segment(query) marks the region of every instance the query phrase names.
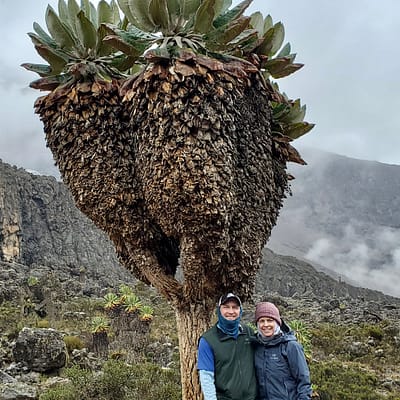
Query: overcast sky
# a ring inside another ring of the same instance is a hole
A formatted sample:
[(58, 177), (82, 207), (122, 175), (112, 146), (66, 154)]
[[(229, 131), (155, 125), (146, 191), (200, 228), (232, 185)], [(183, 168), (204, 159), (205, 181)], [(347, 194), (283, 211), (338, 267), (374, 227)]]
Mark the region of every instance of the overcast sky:
[[(275, 22), (282, 21), (286, 30), (286, 40), (291, 43), (293, 52), (297, 53), (297, 61), (305, 64), (304, 68), (290, 77), (278, 80), (280, 87), (293, 99), (300, 98), (307, 107), (306, 120), (317, 124), (312, 132), (293, 143), (300, 151), (303, 146), (318, 148), (351, 157), (395, 164), (400, 164), (400, 77), (400, 58), (398, 42), (400, 35), (400, 25), (397, 18), (400, 14), (400, 0), (368, 0), (255, 0), (247, 13), (259, 10), (265, 15), (270, 14)], [(0, 158), (6, 162), (44, 173), (56, 174), (51, 155), (44, 142), (42, 124), (33, 111), (34, 99), (43, 94), (28, 87), (30, 81), (37, 79), (37, 75), (19, 67), (22, 62), (44, 62), (36, 53), (26, 32), (32, 31), (32, 22), (37, 21), (44, 27), (44, 16), (47, 3), (57, 8), (57, 1), (33, 0), (0, 0), (0, 58)]]

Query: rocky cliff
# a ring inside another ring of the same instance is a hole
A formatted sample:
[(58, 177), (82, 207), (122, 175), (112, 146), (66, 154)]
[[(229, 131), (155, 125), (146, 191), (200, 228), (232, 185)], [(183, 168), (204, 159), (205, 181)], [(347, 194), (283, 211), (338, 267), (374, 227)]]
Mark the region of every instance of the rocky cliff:
[[(0, 162), (0, 259), (2, 263), (2, 281), (6, 290), (10, 289), (9, 285), (23, 275), (26, 278), (40, 274), (55, 272), (63, 281), (70, 277), (85, 274), (89, 282), (95, 283), (106, 286), (113, 286), (120, 280), (127, 281), (132, 280), (132, 276), (124, 269), (119, 264), (112, 246), (105, 234), (94, 226), (75, 206), (69, 193), (64, 185), (53, 177), (35, 175), (21, 169)], [(3, 275), (8, 271), (7, 277)]]

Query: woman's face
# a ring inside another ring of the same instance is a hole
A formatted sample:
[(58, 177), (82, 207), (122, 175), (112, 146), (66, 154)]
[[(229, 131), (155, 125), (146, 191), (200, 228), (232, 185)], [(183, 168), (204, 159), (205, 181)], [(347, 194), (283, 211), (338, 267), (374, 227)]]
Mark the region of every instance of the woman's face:
[(232, 300), (225, 303), (220, 306), (220, 310), (221, 314), (225, 319), (230, 320), (235, 320), (239, 317), (240, 313), (240, 307), (238, 303), (236, 301)]
[(263, 336), (268, 337), (273, 336), (277, 325), (278, 325), (276, 321), (274, 319), (267, 317), (261, 317), (257, 322), (257, 326), (259, 330), (262, 334)]

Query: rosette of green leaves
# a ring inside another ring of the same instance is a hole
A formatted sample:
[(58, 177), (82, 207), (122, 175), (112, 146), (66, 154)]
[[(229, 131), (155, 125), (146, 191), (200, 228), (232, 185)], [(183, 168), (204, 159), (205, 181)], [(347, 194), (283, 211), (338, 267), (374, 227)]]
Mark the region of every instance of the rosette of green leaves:
[(110, 293), (112, 292), (108, 293), (104, 296), (104, 306), (105, 310), (113, 310), (119, 307), (121, 303), (119, 296), (114, 293)]
[(133, 313), (141, 309), (142, 305), (141, 301), (140, 301), (139, 297), (132, 293), (128, 295), (127, 295), (124, 300), (124, 308), (125, 312), (129, 313)]
[(107, 30), (104, 24), (111, 24), (122, 29), (126, 27), (127, 21), (121, 18), (119, 8), (115, 0), (108, 3), (104, 0), (100, 1), (96, 7), (88, 0), (82, 0), (80, 5), (74, 0), (58, 0), (58, 13), (49, 5), (46, 10), (45, 17), (47, 31), (34, 21), (33, 28), (34, 32), (28, 33), (38, 53), (48, 64), (38, 64), (26, 63), (21, 65), (25, 68), (38, 74), (43, 78), (31, 83), (31, 87), (47, 90), (53, 89), (60, 85), (88, 78), (108, 81), (115, 77), (121, 77), (121, 73), (132, 67), (137, 60), (138, 56), (121, 52), (102, 40), (107, 34)]
[(126, 32), (120, 29), (116, 29), (108, 23), (109, 35), (105, 40), (126, 54), (135, 53), (142, 40), (153, 38), (152, 53), (160, 57), (169, 58), (179, 54), (179, 49), (191, 49), (196, 52), (213, 56), (237, 56), (237, 48), (245, 44), (250, 40), (257, 40), (257, 33), (253, 28), (249, 29), (250, 18), (242, 15), (253, 0), (245, 0), (231, 9), (232, 0), (117, 0), (122, 11), (129, 22)]
[(253, 0), (244, 0), (236, 6), (231, 8), (232, 0), (117, 0), (120, 7), (130, 25), (126, 32), (118, 29), (113, 29), (112, 24), (108, 24), (109, 34), (108, 41), (119, 48), (125, 54), (134, 54), (143, 50), (138, 44), (152, 38), (159, 45), (152, 52), (164, 57), (168, 55), (164, 49), (179, 48), (190, 48), (195, 51), (212, 56), (225, 56), (239, 57), (247, 60), (252, 55), (256, 55), (259, 60), (259, 66), (265, 78), (272, 77), (276, 79), (289, 75), (301, 68), (304, 64), (294, 63), (296, 55), (291, 53), (290, 43), (282, 47), (285, 35), (283, 23), (279, 22), (274, 24), (270, 15), (264, 19), (261, 13), (257, 12), (249, 16), (243, 15)]
[(99, 334), (108, 332), (110, 329), (110, 322), (106, 317), (102, 316), (98, 315), (100, 316), (94, 316), (91, 321), (91, 332), (94, 334)]
[(149, 322), (153, 320), (154, 316), (154, 310), (151, 306), (147, 305), (143, 305), (140, 311), (140, 319), (143, 321)]

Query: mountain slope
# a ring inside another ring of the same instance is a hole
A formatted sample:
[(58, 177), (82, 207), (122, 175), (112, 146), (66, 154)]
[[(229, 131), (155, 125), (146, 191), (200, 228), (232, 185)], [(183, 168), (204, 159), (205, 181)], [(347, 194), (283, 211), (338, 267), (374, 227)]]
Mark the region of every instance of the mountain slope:
[(292, 171), (296, 178), (292, 184), (293, 195), (286, 199), (277, 224), (272, 233), (268, 247), (278, 253), (290, 255), (313, 262), (315, 266), (322, 265), (348, 281), (396, 296), (400, 296), (399, 278), (395, 279), (400, 273), (400, 166), (368, 161), (357, 160), (337, 155), (313, 150), (302, 153), (309, 165), (300, 167), (293, 166)]

